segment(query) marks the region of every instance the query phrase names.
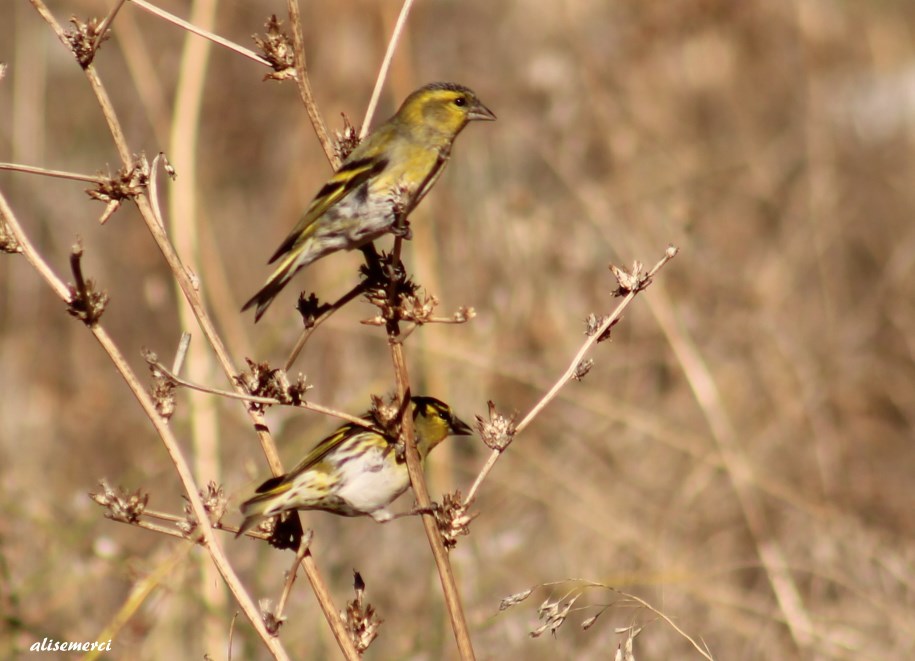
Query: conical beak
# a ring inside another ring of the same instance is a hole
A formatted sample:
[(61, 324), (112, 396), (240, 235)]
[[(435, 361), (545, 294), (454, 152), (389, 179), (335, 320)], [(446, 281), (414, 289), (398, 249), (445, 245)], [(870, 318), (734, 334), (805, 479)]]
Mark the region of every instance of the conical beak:
[(469, 120), (475, 120), (492, 121), (496, 120), (496, 115), (484, 105), (481, 102), (477, 101), (474, 107), (470, 111), (467, 116)]
[(457, 416), (453, 416), (450, 423), (450, 431), (451, 435), (473, 435), (473, 429), (467, 424), (461, 420)]

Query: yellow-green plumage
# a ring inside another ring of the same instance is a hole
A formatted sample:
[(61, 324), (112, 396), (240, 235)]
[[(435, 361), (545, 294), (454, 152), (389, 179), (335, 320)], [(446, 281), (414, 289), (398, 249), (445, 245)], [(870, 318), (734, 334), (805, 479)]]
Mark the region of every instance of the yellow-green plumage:
[(407, 215), (419, 202), (436, 180), (448, 159), (453, 141), (469, 121), (477, 120), (495, 120), (495, 115), (485, 107), (470, 89), (453, 83), (433, 83), (416, 90), (404, 101), (397, 113), (362, 141), (318, 193), (298, 223), (276, 251), (269, 263), (279, 262), (277, 267), (261, 290), (244, 305), (243, 310), (256, 306), (255, 321), (259, 320), (273, 300), (299, 269), (337, 250), (358, 248), (378, 238), (393, 228), (397, 219), (395, 209)]
[[(250, 529), (262, 519), (295, 509), (322, 510), (346, 516), (368, 515), (379, 521), (385, 521), (393, 517), (385, 508), (409, 488), (408, 469), (402, 457), (397, 458), (396, 441), (377, 432), (349, 422), (317, 444), (300, 463), (287, 474), (267, 480), (256, 491), (255, 495), (240, 506), (244, 518), (238, 536)], [(470, 427), (454, 415), (448, 405), (433, 397), (417, 396), (411, 399), (416, 447), (423, 462), (433, 448), (450, 435), (467, 435), (471, 433)]]

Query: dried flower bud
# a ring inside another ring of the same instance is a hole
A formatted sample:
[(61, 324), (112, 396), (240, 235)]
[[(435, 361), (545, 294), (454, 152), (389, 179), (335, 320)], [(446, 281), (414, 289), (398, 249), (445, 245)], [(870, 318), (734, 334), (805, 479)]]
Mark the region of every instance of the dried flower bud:
[(100, 505), (106, 508), (106, 517), (116, 521), (128, 523), (137, 523), (143, 515), (150, 496), (139, 489), (132, 494), (120, 486), (116, 493), (105, 480), (100, 480), (101, 493), (89, 493), (90, 498)]
[(366, 604), (364, 600), (365, 594), (365, 583), (359, 571), (354, 571), (354, 588), (355, 596), (353, 600), (347, 603), (347, 609), (341, 612), (341, 616), (344, 620), (345, 626), (357, 651), (361, 654), (365, 652), (378, 634), (378, 630), (383, 620), (377, 617), (374, 607), (370, 604)]
[(101, 28), (103, 22), (96, 18), (85, 21), (72, 17), (70, 21), (74, 27), (64, 33), (64, 37), (70, 46), (81, 67), (85, 69), (91, 64), (97, 51), (97, 46), (110, 37), (110, 31), (106, 29), (104, 35), (99, 39)]
[(445, 548), (450, 551), (456, 546), (458, 537), (469, 535), (469, 525), (477, 514), (468, 514), (467, 508), (464, 504), (460, 491), (456, 491), (452, 494), (446, 494), (443, 498), (441, 505), (435, 504), (434, 509), (434, 516)]
[(295, 79), (296, 75), (293, 44), (291, 38), (281, 28), (282, 22), (278, 20), (276, 15), (271, 15), (265, 24), (266, 33), (263, 38), (255, 33), (252, 37), (261, 54), (269, 63), (274, 71), (265, 75), (263, 80), (280, 80)]
[(501, 452), (512, 442), (516, 427), (516, 412), (510, 417), (506, 417), (496, 412), (495, 404), (489, 400), (489, 421), (485, 420), (479, 416), (476, 416), (478, 430), (485, 444), (492, 449)]

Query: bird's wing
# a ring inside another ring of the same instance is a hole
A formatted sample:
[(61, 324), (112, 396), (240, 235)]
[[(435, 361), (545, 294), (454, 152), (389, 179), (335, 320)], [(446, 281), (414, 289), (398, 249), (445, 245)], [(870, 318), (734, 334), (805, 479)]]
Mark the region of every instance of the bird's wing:
[(274, 490), (286, 482), (291, 482), (291, 476), (298, 475), (316, 465), (341, 444), (346, 438), (360, 433), (370, 431), (361, 426), (350, 422), (339, 428), (332, 434), (321, 441), (308, 453), (304, 459), (285, 475), (269, 479), (256, 489), (256, 493), (263, 493)]
[(436, 159), (430, 170), (417, 189), (417, 191), (404, 215), (408, 215), (420, 202), (423, 198), (434, 185), (441, 174), (450, 156), (450, 145), (439, 149)]
[(272, 263), (290, 251), (299, 243), (310, 236), (316, 227), (316, 221), (320, 218), (331, 208), (363, 184), (379, 174), (388, 166), (388, 160), (383, 158), (365, 158), (350, 161), (343, 164), (319, 191), (299, 222), (278, 248), (268, 263)]

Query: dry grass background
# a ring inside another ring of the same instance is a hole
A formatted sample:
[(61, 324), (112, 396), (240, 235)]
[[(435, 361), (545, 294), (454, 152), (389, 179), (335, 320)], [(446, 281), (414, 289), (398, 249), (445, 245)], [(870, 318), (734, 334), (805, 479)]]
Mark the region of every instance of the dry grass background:
[[(912, 185), (915, 114), (915, 4), (901, 0), (874, 2), (723, 0), (453, 3), (428, 0), (414, 9), (383, 97), (382, 116), (416, 85), (450, 79), (472, 86), (500, 121), (471, 127), (459, 138), (450, 168), (414, 217), (407, 265), (449, 310), (472, 304), (480, 315), (470, 325), (425, 327), (406, 343), (415, 389), (447, 399), (465, 419), (485, 412), (487, 398), (506, 410), (527, 411), (580, 345), (586, 314), (610, 310), (608, 263), (655, 262), (670, 241), (683, 251), (630, 310), (583, 383), (574, 383), (509, 450), (481, 491), (478, 518), (452, 555), (480, 658), (610, 658), (620, 639), (613, 627), (645, 625), (634, 647), (639, 658), (699, 658), (683, 637), (645, 611), (620, 604), (583, 633), (574, 617), (552, 638), (529, 639), (544, 592), (502, 614), (499, 599), (538, 582), (581, 576), (634, 592), (662, 610), (721, 659), (903, 659), (915, 652), (915, 555), (912, 551), (915, 383), (915, 189)], [(0, 257), (0, 475), (0, 657), (13, 658), (42, 637), (94, 641), (137, 585), (165, 567), (162, 584), (139, 606), (114, 643), (113, 658), (226, 658), (201, 631), (228, 632), (232, 608), (210, 609), (201, 601), (200, 564), (183, 559), (183, 544), (106, 520), (85, 495), (99, 479), (149, 491), (155, 508), (181, 510), (180, 486), (152, 428), (96, 344), (21, 258)], [(265, 262), (329, 171), (293, 86), (261, 81), (262, 67), (217, 48), (210, 56), (197, 152), (201, 278), (211, 311), (234, 356), (282, 362), (298, 331), (288, 291), (257, 327), (237, 310), (267, 275)], [(180, 333), (170, 273), (130, 204), (100, 228), (100, 209), (76, 183), (0, 171), (0, 185), (37, 245), (66, 278), (68, 249), (78, 234), (86, 246), (85, 270), (112, 295), (103, 321), (142, 374), (141, 347), (171, 356)], [(0, 160), (88, 173), (116, 166), (117, 156), (84, 76), (27, 2), (0, 5), (0, 60), (10, 66), (0, 85)], [(314, 514), (315, 555), (341, 606), (358, 567), (386, 624), (367, 658), (438, 659), (454, 654), (429, 551), (418, 520), (377, 524)], [(127, 4), (96, 61), (136, 152), (167, 149), (185, 33)], [(340, 111), (360, 122), (399, 3), (364, 1), (302, 3), (311, 80), (326, 121), (338, 128)], [(357, 302), (316, 333), (297, 366), (314, 386), (313, 399), (356, 413), (394, 385), (384, 334), (357, 322), (371, 311)], [(218, 472), (235, 501), (267, 472), (255, 437), (237, 402), (217, 402)], [(296, 658), (335, 658), (333, 643), (304, 581), (296, 585), (282, 640)], [(276, 598), (291, 557), (246, 540), (226, 543), (253, 596)], [(432, 494), (468, 486), (487, 452), (479, 442), (458, 439), (432, 457)], [(310, 412), (272, 410), (268, 418), (286, 464), (335, 423)], [(227, 1), (218, 4), (216, 31), (244, 45), (284, 3)], [(330, 297), (350, 287), (359, 255), (324, 259), (295, 282)], [(779, 549), (798, 600), (780, 604), (760, 556)], [(60, 0), (48, 3), (59, 19), (104, 15), (110, 1)], [(233, 658), (262, 658), (265, 652), (240, 620)], [(172, 425), (183, 439), (190, 438), (184, 397)], [(190, 3), (161, 0), (159, 6), (186, 17)], [(744, 497), (757, 504), (762, 527), (753, 525)], [(620, 598), (593, 593), (592, 604)], [(196, 336), (190, 352), (207, 350)]]

